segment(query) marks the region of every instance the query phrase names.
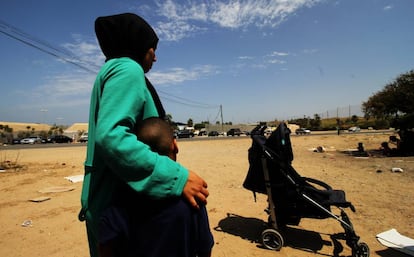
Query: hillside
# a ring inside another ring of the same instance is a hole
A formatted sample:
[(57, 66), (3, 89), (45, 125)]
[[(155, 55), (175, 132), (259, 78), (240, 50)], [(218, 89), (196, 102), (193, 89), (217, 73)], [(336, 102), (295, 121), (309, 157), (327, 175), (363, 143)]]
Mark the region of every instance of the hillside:
[(35, 130), (36, 131), (49, 131), (51, 127), (51, 125), (39, 123), (24, 123), (14, 122), (0, 121), (0, 125), (7, 126), (10, 128), (12, 128), (14, 133), (21, 131)]

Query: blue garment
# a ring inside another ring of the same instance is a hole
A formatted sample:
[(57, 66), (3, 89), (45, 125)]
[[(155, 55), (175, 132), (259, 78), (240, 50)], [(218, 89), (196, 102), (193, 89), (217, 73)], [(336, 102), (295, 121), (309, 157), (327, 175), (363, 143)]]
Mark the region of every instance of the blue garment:
[(199, 210), (194, 209), (182, 198), (173, 198), (175, 199), (153, 201), (155, 199), (147, 200), (140, 199), (134, 202), (139, 203), (138, 207), (134, 206), (130, 201), (130, 205), (116, 206), (109, 207), (102, 215), (99, 226), (99, 235), (98, 240), (100, 244), (112, 244), (114, 256), (130, 257), (194, 257), (200, 254), (209, 253), (213, 246), (214, 240), (210, 230), (207, 212), (205, 206), (201, 205)]

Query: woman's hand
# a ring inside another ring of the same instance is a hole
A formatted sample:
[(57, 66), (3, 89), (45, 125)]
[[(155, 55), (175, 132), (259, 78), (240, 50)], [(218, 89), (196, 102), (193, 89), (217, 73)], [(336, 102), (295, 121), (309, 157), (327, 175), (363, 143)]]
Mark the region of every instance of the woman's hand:
[(199, 209), (199, 203), (206, 204), (207, 202), (207, 197), (209, 196), (209, 192), (207, 188), (207, 183), (200, 177), (194, 172), (190, 170), (187, 182), (183, 190), (183, 195), (186, 200), (190, 203), (190, 205), (197, 209)]

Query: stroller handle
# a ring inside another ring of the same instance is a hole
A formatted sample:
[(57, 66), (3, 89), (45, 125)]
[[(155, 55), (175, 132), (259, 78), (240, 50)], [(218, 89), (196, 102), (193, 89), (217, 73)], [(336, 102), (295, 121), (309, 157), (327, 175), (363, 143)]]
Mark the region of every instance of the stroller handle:
[(251, 137), (253, 141), (263, 147), (264, 146), (266, 142), (266, 138), (262, 135), (252, 135)]

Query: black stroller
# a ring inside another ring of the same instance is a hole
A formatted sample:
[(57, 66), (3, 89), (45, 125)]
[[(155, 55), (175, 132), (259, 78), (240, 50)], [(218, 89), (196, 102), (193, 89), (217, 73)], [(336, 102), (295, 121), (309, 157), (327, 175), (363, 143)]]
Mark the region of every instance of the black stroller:
[[(312, 178), (301, 177), (292, 166), (293, 154), (290, 138), (290, 129), (282, 122), (275, 131), (271, 133), (269, 137), (265, 136), (266, 126), (258, 126), (251, 132), (252, 144), (249, 150), (248, 156), (250, 166), (245, 180), (243, 184), (244, 188), (258, 193), (267, 194), (269, 206), (265, 211), (269, 214), (268, 223), (269, 227), (262, 232), (261, 239), (263, 246), (268, 249), (275, 250), (280, 250), (284, 244), (283, 232), (287, 225), (298, 225), (302, 218), (313, 218), (317, 219), (334, 218), (341, 224), (345, 231), (344, 236), (346, 243), (352, 250), (352, 256), (357, 257), (368, 257), (370, 253), (367, 243), (359, 242), (359, 237), (355, 232), (349, 218), (343, 209), (348, 208), (355, 212), (355, 208), (350, 202), (346, 201), (344, 191), (338, 190), (333, 190), (330, 186), (323, 182)], [(340, 210), (340, 216), (331, 212), (331, 206), (337, 206)]]

